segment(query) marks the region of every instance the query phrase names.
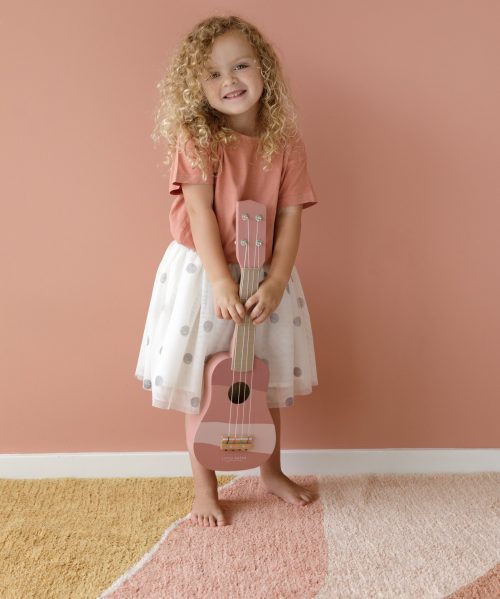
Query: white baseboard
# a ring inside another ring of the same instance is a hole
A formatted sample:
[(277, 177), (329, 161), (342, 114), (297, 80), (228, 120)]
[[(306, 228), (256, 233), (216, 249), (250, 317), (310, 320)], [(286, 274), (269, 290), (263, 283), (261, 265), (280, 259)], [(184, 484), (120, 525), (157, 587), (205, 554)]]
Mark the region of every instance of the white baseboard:
[[(500, 472), (500, 449), (447, 449), (399, 449), (364, 449), (282, 450), (282, 468), (285, 473), (291, 475), (316, 474), (342, 475), (357, 474), (384, 474), (495, 472)], [(192, 476), (188, 451), (167, 451), (162, 452), (101, 452), (22, 454), (0, 454), (0, 478), (27, 479), (72, 477), (85, 478), (160, 477)], [(234, 472), (234, 474), (258, 475), (259, 468)], [(229, 472), (217, 471), (217, 474), (233, 474)]]

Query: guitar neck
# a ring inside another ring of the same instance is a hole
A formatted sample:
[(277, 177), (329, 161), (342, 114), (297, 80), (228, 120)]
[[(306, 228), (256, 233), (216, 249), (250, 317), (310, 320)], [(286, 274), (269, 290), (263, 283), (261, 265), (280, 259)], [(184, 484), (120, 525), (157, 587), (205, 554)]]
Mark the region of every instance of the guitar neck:
[[(254, 354), (255, 327), (248, 313), (246, 314), (243, 324), (236, 324), (233, 342), (231, 370), (238, 372), (247, 372), (253, 370)], [(240, 299), (243, 304), (258, 290), (260, 268), (241, 268), (240, 289)]]

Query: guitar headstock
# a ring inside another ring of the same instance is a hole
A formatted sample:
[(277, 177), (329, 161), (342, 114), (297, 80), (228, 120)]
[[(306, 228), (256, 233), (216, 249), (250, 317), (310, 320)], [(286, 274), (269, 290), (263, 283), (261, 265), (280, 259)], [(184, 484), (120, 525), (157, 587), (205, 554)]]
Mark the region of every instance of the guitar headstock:
[(259, 268), (264, 264), (266, 251), (266, 206), (253, 200), (238, 201), (236, 207), (236, 253), (239, 264), (241, 268)]

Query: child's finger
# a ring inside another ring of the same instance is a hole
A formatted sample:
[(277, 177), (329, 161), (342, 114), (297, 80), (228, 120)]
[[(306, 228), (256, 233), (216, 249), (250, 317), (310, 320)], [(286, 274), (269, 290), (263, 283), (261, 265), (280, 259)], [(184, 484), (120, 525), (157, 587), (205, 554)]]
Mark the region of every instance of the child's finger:
[(264, 311), (265, 311), (265, 307), (260, 303), (258, 303), (253, 310), (251, 314), (251, 318), (254, 319), (261, 316)]
[(232, 306), (228, 306), (228, 310), (230, 314), (232, 319), (238, 324), (241, 324), (242, 320), (237, 310), (236, 306), (230, 305)]
[(235, 306), (236, 309), (241, 318), (244, 319), (246, 315), (246, 311), (245, 308), (242, 303), (238, 302)]
[(248, 310), (250, 310), (252, 306), (258, 302), (258, 297), (257, 297), (254, 295), (252, 295), (245, 303), (245, 308)]
[(268, 310), (264, 310), (257, 318), (253, 320), (253, 324), (256, 325), (257, 325), (263, 322), (267, 318), (268, 314)]

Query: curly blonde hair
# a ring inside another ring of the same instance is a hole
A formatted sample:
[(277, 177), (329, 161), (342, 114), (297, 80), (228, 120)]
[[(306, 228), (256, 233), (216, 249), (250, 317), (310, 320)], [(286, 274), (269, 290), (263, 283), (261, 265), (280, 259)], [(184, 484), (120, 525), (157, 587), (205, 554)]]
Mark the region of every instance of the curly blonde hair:
[[(166, 156), (163, 164), (171, 164), (179, 140), (183, 141), (186, 155), (190, 158), (192, 165), (201, 169), (203, 181), (207, 181), (207, 174), (204, 167), (203, 153), (207, 152), (210, 164), (217, 165), (219, 143), (226, 144), (238, 141), (237, 137), (229, 127), (226, 116), (212, 108), (206, 98), (199, 79), (211, 51), (215, 39), (226, 32), (235, 30), (243, 33), (255, 52), (263, 81), (263, 91), (260, 98), (257, 120), (259, 142), (258, 151), (264, 162), (263, 170), (269, 170), (273, 155), (283, 150), (289, 141), (298, 134), (296, 106), (292, 99), (277, 55), (271, 44), (267, 42), (257, 28), (238, 16), (212, 16), (201, 21), (194, 28), (178, 45), (166, 73), (157, 85), (160, 95), (160, 101), (155, 113), (155, 127), (151, 137), (156, 143), (163, 137), (166, 141)], [(193, 151), (191, 156), (185, 149), (189, 145)]]

